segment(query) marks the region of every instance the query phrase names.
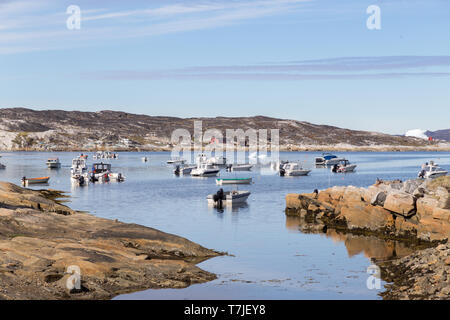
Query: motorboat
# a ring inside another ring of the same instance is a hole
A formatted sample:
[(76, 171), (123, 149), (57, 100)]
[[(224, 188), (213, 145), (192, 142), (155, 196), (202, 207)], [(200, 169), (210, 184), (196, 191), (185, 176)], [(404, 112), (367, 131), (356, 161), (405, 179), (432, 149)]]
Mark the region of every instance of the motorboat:
[(321, 157), (316, 157), (315, 160), (315, 164), (319, 166), (327, 166), (336, 165), (340, 163), (341, 161), (345, 160), (344, 158), (340, 158), (333, 154), (329, 153), (323, 153)]
[(337, 173), (343, 173), (354, 172), (354, 171), (357, 166), (358, 165), (352, 164), (347, 160), (345, 159), (343, 160), (342, 160), (337, 164), (333, 165), (331, 171)]
[(59, 158), (49, 158), (46, 163), (47, 167), (50, 169), (57, 169), (61, 167), (61, 162), (60, 164)]
[(207, 197), (208, 205), (219, 208), (223, 208), (223, 206), (231, 206), (241, 204), (246, 202), (251, 193), (248, 191), (233, 190), (231, 191), (224, 191), (221, 188), (217, 193), (208, 195)]
[(102, 163), (94, 163), (93, 165), (93, 169), (90, 177), (92, 182), (106, 182), (113, 181), (122, 182), (125, 180), (125, 176), (124, 176), (120, 173), (116, 173), (112, 172), (111, 168), (111, 164), (100, 162)]
[(219, 168), (216, 166), (211, 165), (207, 163), (201, 163), (197, 165), (195, 169), (192, 169), (190, 174), (191, 176), (195, 176), (206, 177), (215, 176), (220, 172), (220, 168)]
[(222, 156), (217, 156), (210, 158), (206, 160), (207, 163), (212, 165), (221, 166), (225, 166), (226, 164), (226, 158)]
[(220, 178), (215, 180), (217, 185), (232, 184), (251, 184), (252, 182), (252, 178)]
[(80, 186), (87, 185), (88, 185), (90, 180), (89, 177), (88, 169), (86, 161), (86, 157), (82, 156), (77, 157), (72, 160), (71, 175), (71, 181), (72, 183)]
[(47, 184), (50, 178), (51, 177), (45, 177), (31, 178), (27, 178), (24, 176), (21, 181), (23, 185), (40, 184)]
[(178, 164), (173, 167), (175, 167), (173, 171), (174, 174), (177, 175), (187, 175), (191, 174), (192, 170), (197, 168), (197, 166), (195, 165)]
[(118, 159), (119, 155), (117, 153), (113, 153), (108, 151), (98, 151), (93, 155), (93, 159)]
[(253, 165), (251, 164), (241, 164), (231, 165), (231, 164), (227, 166), (227, 170), (230, 171), (250, 171), (252, 169)]
[(418, 177), (421, 178), (433, 179), (438, 177), (447, 175), (448, 171), (440, 167), (432, 161), (430, 161), (430, 164), (425, 164), (420, 172), (419, 171)]
[(304, 176), (308, 175), (311, 170), (305, 169), (298, 163), (296, 162), (290, 162), (285, 164), (284, 164), (280, 170), (280, 175), (283, 176)]

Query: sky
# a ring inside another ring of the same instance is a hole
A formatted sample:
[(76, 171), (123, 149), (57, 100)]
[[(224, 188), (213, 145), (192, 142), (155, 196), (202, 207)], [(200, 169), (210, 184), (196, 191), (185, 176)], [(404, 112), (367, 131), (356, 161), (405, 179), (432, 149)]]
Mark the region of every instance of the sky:
[[(450, 129), (450, 0), (194, 0), (178, 1), (166, 0), (128, 1), (108, 0), (0, 0), (0, 108), (17, 107), (89, 111), (116, 110), (141, 114), (186, 117), (243, 116), (262, 115), (354, 129), (400, 134), (412, 129), (433, 130)], [(379, 7), (379, 20), (372, 20), (373, 12), (367, 12), (368, 6)], [(379, 29), (368, 28), (368, 22), (379, 22)], [(76, 16), (72, 6), (80, 9), (80, 21)]]

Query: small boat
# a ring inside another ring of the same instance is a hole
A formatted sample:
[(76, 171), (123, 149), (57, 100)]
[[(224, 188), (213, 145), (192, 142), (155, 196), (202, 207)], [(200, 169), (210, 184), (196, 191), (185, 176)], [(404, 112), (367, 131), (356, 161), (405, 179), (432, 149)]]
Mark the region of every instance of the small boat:
[(168, 160), (167, 159), (167, 164), (183, 164), (187, 161), (186, 160), (179, 158), (173, 158)]
[(125, 176), (124, 176), (120, 173), (115, 173), (111, 171), (111, 164), (109, 164), (101, 162), (102, 163), (94, 163), (93, 165), (93, 169), (91, 173), (91, 177), (90, 177), (92, 182), (105, 182), (114, 181), (121, 182), (125, 181)]
[(251, 164), (241, 164), (231, 165), (231, 164), (227, 166), (227, 170), (230, 171), (250, 171), (252, 169), (253, 165)]
[(351, 164), (348, 160), (344, 159), (339, 162), (339, 164), (338, 164), (333, 165), (331, 171), (337, 173), (341, 173), (354, 172), (355, 169), (357, 165), (353, 164)]
[(419, 171), (418, 177), (421, 178), (426, 178), (431, 179), (447, 175), (448, 171), (440, 167), (432, 161), (430, 161), (430, 164), (425, 164), (420, 172)]
[(207, 163), (211, 165), (221, 166), (225, 166), (226, 164), (226, 158), (222, 156), (217, 156), (210, 158), (206, 160)]
[(315, 160), (315, 164), (319, 166), (327, 166), (336, 165), (340, 163), (341, 161), (345, 160), (344, 158), (340, 158), (333, 154), (329, 153), (323, 153), (321, 157), (316, 157)]
[(294, 162), (291, 162), (284, 164), (280, 170), (280, 175), (283, 176), (304, 176), (308, 175), (311, 170), (305, 169), (301, 167), (299, 163)]
[(90, 180), (87, 166), (86, 161), (86, 157), (82, 156), (77, 157), (72, 160), (71, 175), (71, 181), (73, 184), (81, 186), (88, 185)]
[(232, 184), (251, 184), (252, 182), (252, 178), (232, 178), (226, 179), (220, 178), (215, 180), (217, 185)]
[(190, 175), (193, 176), (206, 177), (217, 176), (217, 175), (220, 171), (221, 170), (217, 167), (206, 163), (199, 163), (196, 168), (191, 170), (191, 171)]
[(93, 159), (118, 159), (119, 155), (117, 153), (113, 153), (108, 151), (101, 152), (103, 151), (98, 151), (93, 155)]
[(224, 205), (232, 206), (234, 205), (241, 204), (246, 202), (251, 193), (248, 191), (241, 191), (237, 190), (229, 191), (224, 192), (222, 188), (215, 194), (211, 194), (207, 196), (208, 205), (213, 206), (219, 208), (223, 208)]
[(56, 169), (61, 167), (61, 162), (60, 164), (59, 158), (49, 158), (46, 163), (46, 164), (49, 169)]
[(88, 159), (88, 155), (86, 154), (80, 154), (80, 156), (78, 157), (86, 159), (87, 160)]
[(141, 158), (142, 162), (148, 162), (148, 157), (143, 157)]
[(38, 184), (45, 184), (49, 182), (50, 177), (45, 177), (33, 178), (29, 178), (23, 177), (22, 179), (22, 183), (23, 185)]
[(197, 166), (195, 165), (189, 165), (181, 164), (177, 164), (174, 169), (173, 172), (175, 175), (187, 175), (191, 174), (192, 170), (197, 168)]

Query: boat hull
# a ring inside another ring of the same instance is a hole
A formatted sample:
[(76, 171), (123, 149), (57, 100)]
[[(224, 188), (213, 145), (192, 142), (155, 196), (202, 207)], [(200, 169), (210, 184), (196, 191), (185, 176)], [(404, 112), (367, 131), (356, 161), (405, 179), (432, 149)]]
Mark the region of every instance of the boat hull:
[(252, 178), (245, 178), (241, 179), (216, 179), (216, 183), (217, 185), (234, 184), (251, 184), (252, 180)]

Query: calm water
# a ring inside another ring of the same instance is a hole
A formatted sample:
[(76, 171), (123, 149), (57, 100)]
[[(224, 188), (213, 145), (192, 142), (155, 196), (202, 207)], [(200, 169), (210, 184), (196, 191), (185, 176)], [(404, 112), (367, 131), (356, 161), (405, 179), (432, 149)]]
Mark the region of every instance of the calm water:
[[(258, 169), (248, 173), (227, 173), (222, 170), (221, 177), (254, 177), (254, 185), (239, 187), (252, 192), (247, 206), (222, 212), (207, 207), (206, 196), (218, 190), (214, 178), (175, 177), (165, 161), (170, 157), (170, 153), (120, 153), (119, 160), (110, 160), (114, 170), (122, 172), (127, 178), (125, 183), (92, 184), (87, 187), (71, 187), (69, 176), (71, 159), (79, 153), (42, 153), (28, 152), (3, 153), (0, 161), (8, 167), (0, 172), (0, 180), (19, 183), (21, 177), (51, 176), (49, 187), (66, 191), (72, 196), (70, 205), (73, 209), (88, 211), (97, 216), (140, 224), (185, 237), (206, 247), (231, 253), (235, 256), (213, 258), (198, 265), (202, 268), (218, 275), (218, 279), (209, 283), (193, 285), (185, 289), (170, 289), (150, 290), (119, 296), (118, 299), (339, 299), (379, 299), (377, 290), (367, 290), (366, 282), (368, 275), (366, 271), (372, 257), (389, 259), (395, 251), (397, 255), (410, 252), (402, 244), (385, 242), (374, 238), (339, 235), (330, 231), (326, 234), (315, 234), (301, 233), (298, 219), (285, 217), (285, 194), (292, 192), (307, 192), (336, 185), (370, 186), (377, 178), (388, 179), (398, 178), (403, 179), (414, 178), (423, 162), (433, 160), (446, 169), (450, 169), (450, 153), (337, 153), (358, 164), (357, 172), (343, 175), (332, 174), (328, 169), (315, 169), (306, 177), (282, 177), (271, 175), (261, 175)], [(305, 161), (311, 165), (314, 158), (321, 154), (310, 152), (281, 153), (280, 159)], [(60, 170), (48, 170), (44, 164), (48, 157), (59, 157), (63, 165)], [(143, 155), (149, 156), (150, 162), (144, 163), (140, 160)], [(92, 165), (92, 153), (87, 162)]]

